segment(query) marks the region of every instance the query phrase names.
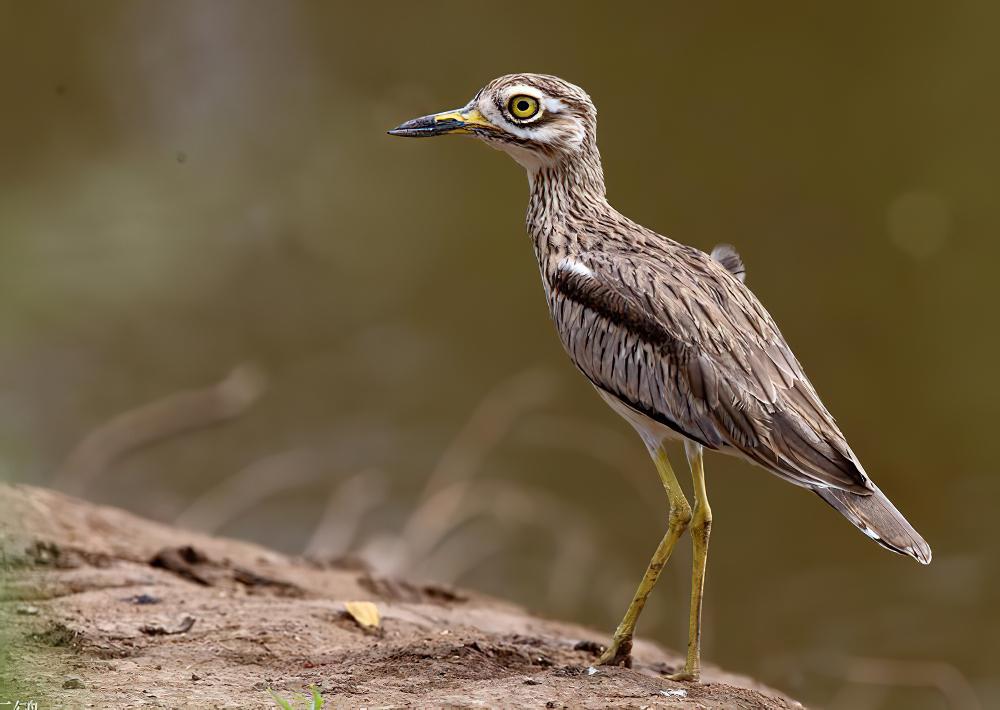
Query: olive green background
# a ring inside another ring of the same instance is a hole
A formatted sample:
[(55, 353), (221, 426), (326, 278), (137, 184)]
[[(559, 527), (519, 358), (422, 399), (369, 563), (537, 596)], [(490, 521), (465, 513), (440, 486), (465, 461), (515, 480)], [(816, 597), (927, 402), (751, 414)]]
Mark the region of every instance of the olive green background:
[[(245, 361), (267, 374), (267, 392), (247, 413), (227, 424), (171, 438), (118, 461), (85, 487), (84, 496), (170, 522), (215, 484), (282, 452), (306, 452), (322, 459), (320, 478), (270, 477), (275, 491), (211, 527), (297, 553), (303, 549), (332, 494), (369, 500), (349, 547), (354, 553), (387, 549), (425, 498), (424, 485), (441, 460), (474, 481), (454, 512), (432, 507), (448, 532), (427, 556), (400, 563), (407, 574), (450, 579), (610, 632), (665, 525), (666, 505), (640, 443), (573, 370), (553, 336), (523, 220), (527, 192), (523, 171), (506, 157), (462, 138), (404, 142), (384, 132), (407, 118), (460, 105), (493, 76), (518, 70), (555, 73), (586, 88), (600, 108), (599, 140), (612, 204), (635, 220), (703, 249), (731, 241), (745, 257), (749, 284), (772, 312), (867, 469), (934, 547), (929, 569), (876, 547), (816, 498), (740, 461), (709, 454), (706, 466), (715, 519), (706, 592), (704, 657), (829, 708), (940, 708), (971, 683), (984, 707), (1000, 705), (996, 447), (1000, 142), (1000, 5), (993, 3), (630, 3), (1, 2), (0, 14), (0, 476), (46, 485), (77, 442), (113, 417), (181, 390), (208, 386)], [(678, 648), (686, 641), (689, 553), (674, 558), (640, 625), (641, 633)], [(468, 506), (490, 513), (458, 524)]]

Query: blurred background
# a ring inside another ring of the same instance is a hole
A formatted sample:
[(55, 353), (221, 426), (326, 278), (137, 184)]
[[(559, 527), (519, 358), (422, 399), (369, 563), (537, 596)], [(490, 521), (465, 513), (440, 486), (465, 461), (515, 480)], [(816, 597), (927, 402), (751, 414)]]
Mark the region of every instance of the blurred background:
[[(705, 611), (704, 658), (827, 708), (1000, 707), (1000, 581), (994, 513), (1000, 489), (991, 445), (1000, 416), (997, 315), (1000, 7), (987, 1), (948, 3), (662, 3), (642, 10), (623, 3), (561, 6), (280, 2), (2, 2), (0, 24), (0, 475), (128, 508), (142, 515), (324, 558), (362, 557), (381, 572), (463, 584), (611, 632), (664, 528), (667, 504), (641, 443), (570, 366), (550, 325), (523, 220), (528, 188), (522, 171), (509, 159), (469, 140), (402, 141), (383, 133), (407, 118), (464, 104), (485, 81), (513, 70), (555, 73), (588, 89), (600, 109), (600, 140), (612, 204), (635, 220), (702, 249), (731, 241), (745, 257), (749, 284), (773, 314), (870, 473), (935, 548), (929, 569), (877, 548), (814, 496), (736, 460), (709, 454), (708, 481), (715, 517)], [(643, 616), (640, 634), (683, 649), (689, 592), (689, 550), (682, 546)]]

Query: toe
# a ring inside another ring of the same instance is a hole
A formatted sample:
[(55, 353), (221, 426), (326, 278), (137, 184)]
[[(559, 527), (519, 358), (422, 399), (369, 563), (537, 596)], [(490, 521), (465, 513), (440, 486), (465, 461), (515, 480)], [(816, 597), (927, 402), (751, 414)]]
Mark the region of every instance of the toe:
[(615, 642), (603, 652), (597, 661), (598, 665), (609, 665), (616, 666), (623, 665), (631, 669), (632, 664), (631, 653), (632, 643), (630, 638), (619, 642)]
[(667, 679), (676, 682), (700, 682), (700, 672), (683, 671), (672, 674), (666, 676)]

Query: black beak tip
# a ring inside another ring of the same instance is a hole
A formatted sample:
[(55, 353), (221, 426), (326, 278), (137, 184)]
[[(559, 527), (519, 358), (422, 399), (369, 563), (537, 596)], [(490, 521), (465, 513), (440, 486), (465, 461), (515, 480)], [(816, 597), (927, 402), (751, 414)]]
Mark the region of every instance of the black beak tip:
[(429, 115), (404, 122), (395, 128), (387, 131), (388, 135), (404, 137), (429, 137), (446, 134), (460, 128), (464, 125), (461, 121), (455, 119), (439, 120), (433, 115)]
[(388, 135), (404, 137), (409, 137), (418, 136), (426, 132), (433, 127), (434, 124), (432, 116), (427, 116), (406, 121), (391, 130), (387, 131)]
[(387, 135), (400, 136), (406, 136), (411, 128), (414, 121), (410, 120), (403, 123), (387, 131)]
[(411, 137), (416, 134), (411, 126), (411, 122), (407, 122), (387, 131), (387, 135), (402, 137)]

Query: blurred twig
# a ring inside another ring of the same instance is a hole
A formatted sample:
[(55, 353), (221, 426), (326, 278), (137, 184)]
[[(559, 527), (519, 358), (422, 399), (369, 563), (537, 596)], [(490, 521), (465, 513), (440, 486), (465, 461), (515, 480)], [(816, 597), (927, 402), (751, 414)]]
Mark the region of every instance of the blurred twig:
[(84, 437), (72, 451), (54, 475), (51, 483), (52, 487), (75, 493), (83, 493), (115, 462), (135, 450), (186, 432), (207, 427), (238, 416), (251, 406), (264, 393), (266, 382), (263, 373), (253, 364), (241, 364), (233, 369), (222, 381), (206, 388), (175, 393), (118, 415)]
[(549, 401), (554, 391), (552, 379), (547, 373), (534, 369), (520, 372), (496, 385), (479, 403), (443, 453), (424, 486), (424, 496), (448, 483), (468, 477), (478, 469), (486, 455), (508, 432), (520, 415)]
[(619, 473), (639, 495), (639, 500), (662, 517), (665, 509), (665, 499), (659, 496), (650, 496), (650, 491), (659, 489), (656, 477), (650, 473), (652, 469), (644, 448), (637, 437), (632, 438), (611, 429), (580, 418), (568, 416), (553, 416), (541, 414), (524, 419), (517, 431), (518, 438), (531, 445), (587, 455)]
[(323, 513), (302, 553), (307, 556), (330, 559), (346, 554), (355, 538), (365, 516), (386, 499), (388, 483), (384, 474), (376, 470), (367, 470), (350, 477), (336, 486), (329, 497)]
[(867, 707), (875, 708), (885, 695), (885, 687), (924, 687), (936, 689), (943, 695), (949, 707), (959, 710), (981, 710), (982, 706), (973, 687), (961, 672), (949, 663), (941, 661), (918, 661), (870, 658), (853, 658), (848, 660), (844, 673), (844, 679), (849, 683), (864, 686), (872, 686), (865, 692), (856, 687), (845, 687), (829, 703), (830, 710), (862, 710)]
[(179, 527), (208, 532), (214, 532), (241, 513), (265, 501), (271, 496), (293, 487), (304, 485), (320, 480), (325, 474), (330, 459), (313, 450), (297, 449), (268, 456), (256, 461), (207, 490), (178, 515), (174, 522)]
[(627, 440), (609, 431), (568, 418), (534, 417), (528, 422), (524, 417), (552, 398), (553, 388), (551, 378), (538, 370), (526, 370), (500, 383), (483, 398), (445, 450), (426, 483), (417, 504), (399, 533), (370, 540), (359, 554), (383, 573), (407, 576), (436, 563), (436, 579), (454, 581), (503, 547), (493, 536), (488, 549), (466, 545), (462, 554), (452, 549), (447, 557), (436, 554), (455, 531), (487, 516), (505, 526), (541, 528), (557, 549), (548, 577), (549, 595), (564, 605), (572, 604), (586, 588), (586, 580), (594, 547), (589, 525), (571, 508), (551, 495), (509, 480), (473, 481), (490, 451), (521, 422), (526, 422), (518, 431), (531, 430), (526, 436), (535, 444), (570, 449), (579, 439), (587, 439), (586, 452), (620, 471), (639, 489), (640, 483), (629, 466), (622, 466), (620, 454), (627, 450)]
[[(435, 553), (454, 532), (478, 519), (489, 516), (506, 526), (522, 529), (529, 527), (540, 528), (550, 536), (557, 550), (548, 578), (548, 594), (565, 606), (573, 605), (584, 589), (586, 576), (594, 547), (589, 526), (572, 509), (548, 494), (511, 481), (456, 481), (421, 501), (411, 516), (411, 521), (419, 521), (413, 526), (426, 533), (412, 539), (403, 535), (390, 540), (382, 539), (374, 541), (361, 554), (381, 571), (406, 577), (430, 565)], [(467, 548), (467, 554), (450, 554), (445, 565), (435, 564), (435, 578), (452, 583), (503, 546), (494, 544), (489, 550)]]
[(548, 401), (553, 391), (551, 377), (537, 370), (528, 370), (517, 374), (496, 386), (481, 400), (464, 425), (446, 449), (425, 484), (420, 500), (434, 499), (433, 515), (426, 514), (427, 506), (422, 506), (409, 518), (399, 536), (399, 541), (405, 541), (409, 555), (391, 554), (390, 568), (396, 568), (411, 554), (423, 559), (453, 525), (452, 521), (459, 515), (464, 493), (463, 487), (452, 488), (449, 484), (474, 477), (486, 456), (507, 433), (520, 415)]

